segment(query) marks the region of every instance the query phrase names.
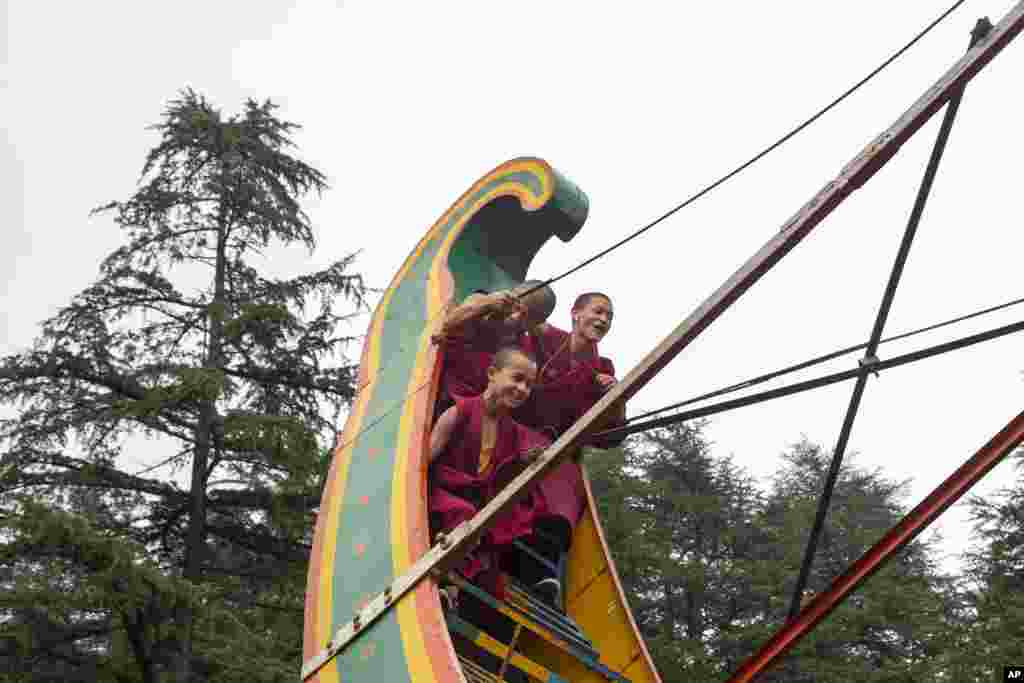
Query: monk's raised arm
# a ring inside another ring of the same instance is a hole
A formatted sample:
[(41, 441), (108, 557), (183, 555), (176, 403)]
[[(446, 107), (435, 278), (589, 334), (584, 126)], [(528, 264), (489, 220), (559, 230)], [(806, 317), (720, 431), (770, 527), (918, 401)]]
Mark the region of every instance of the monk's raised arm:
[(448, 445), (456, 423), (458, 415), (458, 406), (452, 406), (443, 412), (436, 422), (431, 433), (429, 461), (431, 463), (444, 452)]
[(492, 313), (510, 312), (519, 305), (518, 301), (510, 291), (501, 291), (491, 294), (474, 294), (469, 296), (458, 306), (447, 314), (440, 333), (433, 338), (435, 343), (447, 336), (457, 332), (467, 323)]

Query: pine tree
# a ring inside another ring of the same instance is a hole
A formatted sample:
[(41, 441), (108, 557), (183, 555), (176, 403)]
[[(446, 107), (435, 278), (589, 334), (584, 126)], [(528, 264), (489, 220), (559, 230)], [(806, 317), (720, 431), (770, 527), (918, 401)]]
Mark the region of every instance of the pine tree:
[(1002, 665), (1024, 662), (1024, 485), (1024, 451), (1019, 451), (1015, 459), (1019, 475), (1013, 486), (1005, 487), (986, 497), (970, 498), (971, 513), (978, 546), (965, 554), (966, 570), (962, 589), (963, 611), (959, 622), (962, 645), (949, 653), (950, 668), (959, 674), (959, 681), (989, 681), (1002, 675)]
[[(720, 679), (733, 671), (783, 624), (829, 459), (820, 447), (803, 441), (784, 456), (784, 466), (773, 476), (769, 490), (762, 492), (750, 475), (727, 458), (715, 457), (699, 426), (679, 425), (647, 434), (627, 444), (621, 453), (592, 459), (589, 468), (607, 536), (638, 623), (666, 682)], [(939, 655), (952, 643), (950, 581), (937, 572), (928, 543), (918, 540), (844, 604), (794, 652), (761, 677), (767, 681), (932, 681), (941, 670)], [(841, 473), (810, 582), (811, 590), (821, 592), (901, 517), (900, 484), (887, 481), (883, 474), (846, 466)]]
[[(284, 280), (263, 276), (253, 262), (267, 249), (293, 245), (314, 249), (314, 231), (298, 200), (326, 189), (324, 174), (288, 153), (297, 125), (277, 118), (273, 103), (247, 101), (240, 115), (227, 117), (194, 91), (186, 90), (168, 105), (156, 127), (161, 141), (146, 157), (139, 188), (128, 200), (99, 207), (123, 229), (126, 243), (102, 261), (99, 278), (45, 323), (33, 349), (0, 360), (0, 403), (18, 408), (17, 416), (0, 421), (0, 509), (2, 516), (0, 563), (14, 589), (1, 598), (8, 656), (31, 668), (38, 662), (70, 661), (61, 648), (90, 653), (93, 668), (112, 680), (124, 680), (124, 657), (134, 662), (134, 680), (230, 680), (283, 680), (294, 675), (301, 646), (302, 598), (311, 524), (328, 447), (336, 437), (335, 420), (355, 393), (354, 369), (342, 355), (351, 338), (341, 333), (347, 318), (362, 308), (365, 287), (348, 256), (319, 271)], [(188, 474), (187, 489), (176, 481)]]
[(608, 539), (635, 616), (666, 682), (713, 679), (726, 672), (730, 630), (752, 618), (756, 609), (751, 591), (752, 555), (762, 534), (752, 523), (760, 508), (760, 496), (750, 475), (734, 465), (729, 458), (714, 458), (700, 426), (678, 425), (644, 434), (628, 443), (620, 458), (601, 457), (591, 468), (597, 498)]
[[(934, 539), (919, 538), (904, 548), (836, 610), (801, 645), (763, 677), (767, 681), (913, 681), (934, 678), (936, 656), (949, 645), (947, 624), (949, 579), (939, 573), (934, 555)], [(758, 550), (757, 592), (766, 597), (761, 625), (748, 631), (749, 644), (744, 649), (751, 653), (774, 629), (784, 623), (807, 539), (832, 456), (816, 445), (803, 440), (784, 455), (785, 466), (775, 475), (759, 525), (771, 540)], [(889, 481), (881, 470), (865, 470), (847, 462), (840, 471), (807, 586), (811, 594), (823, 591), (904, 516), (902, 497), (906, 483)]]

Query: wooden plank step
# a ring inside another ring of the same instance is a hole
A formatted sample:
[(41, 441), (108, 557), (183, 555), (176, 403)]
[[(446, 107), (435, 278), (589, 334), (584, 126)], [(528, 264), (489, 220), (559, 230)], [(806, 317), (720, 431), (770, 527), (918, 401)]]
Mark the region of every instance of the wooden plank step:
[(542, 636), (545, 640), (562, 641), (571, 646), (577, 648), (588, 656), (599, 657), (598, 651), (590, 640), (579, 630), (549, 619), (543, 614), (532, 610), (530, 605), (516, 596), (510, 595), (506, 605), (528, 620), (534, 623), (540, 628), (549, 633), (551, 637)]
[[(502, 661), (507, 659), (510, 669), (514, 668), (516, 673), (524, 674), (531, 681), (537, 683), (570, 683), (556, 673), (542, 666), (509, 648), (506, 644), (500, 642), (468, 622), (448, 612), (446, 618), (448, 626), (451, 631), (460, 635), (468, 641)], [(480, 671), (474, 670), (474, 674), (478, 675)], [(492, 675), (493, 680), (497, 680), (497, 676)]]
[[(599, 674), (607, 680), (622, 683), (630, 682), (620, 674), (609, 669), (599, 661), (599, 652), (588, 644), (582, 645), (568, 639), (537, 621), (537, 615), (522, 611), (507, 603), (501, 602), (478, 587), (456, 576), (451, 579), (480, 602), (505, 617), (518, 626), (534, 634), (548, 645), (572, 657), (584, 667)], [(487, 631), (487, 625), (475, 624), (464, 618), (449, 612), (446, 616), (449, 620), (449, 627), (461, 634), (465, 638), (480, 647), (498, 657), (506, 657), (509, 649), (507, 645)], [(531, 662), (525, 658), (514, 654), (509, 663), (516, 667), (516, 657)], [(547, 672), (556, 678), (538, 679), (555, 681), (562, 680), (553, 672)], [(488, 647), (480, 643), (494, 643), (495, 647)], [(501, 633), (500, 628), (496, 631), (492, 628), (492, 632)], [(458, 624), (457, 628), (453, 628), (453, 623)], [(533, 675), (527, 670), (527, 675)]]
[(562, 612), (551, 607), (531, 594), (526, 588), (515, 582), (510, 580), (507, 585), (507, 603), (530, 615), (538, 621), (547, 625), (560, 632), (565, 633), (588, 649), (596, 653), (596, 649), (591, 641), (577, 624), (572, 619)]
[(465, 677), (469, 683), (498, 683), (498, 677), (485, 669), (467, 656), (459, 655), (458, 658)]
[(576, 657), (597, 661), (599, 654), (590, 641), (576, 628), (568, 628), (555, 621), (550, 621), (532, 611), (528, 604), (517, 604), (500, 601), (488, 593), (458, 577), (452, 578), (463, 590), (485, 605), (513, 622), (522, 626), (556, 647)]

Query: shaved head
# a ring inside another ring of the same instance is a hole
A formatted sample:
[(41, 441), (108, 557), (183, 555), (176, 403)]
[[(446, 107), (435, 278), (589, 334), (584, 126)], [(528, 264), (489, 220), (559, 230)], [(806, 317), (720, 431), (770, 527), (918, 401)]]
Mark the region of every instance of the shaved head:
[(606, 294), (599, 292), (588, 292), (578, 296), (573, 305), (571, 310), (575, 311), (581, 309), (589, 304), (591, 300), (597, 297), (602, 298), (610, 304), (612, 299)]
[(507, 346), (499, 349), (495, 354), (491, 363), (491, 366), (499, 370), (506, 368), (517, 359), (523, 359), (532, 364), (536, 365), (536, 362), (530, 354), (518, 347), (512, 346)]
[(529, 280), (515, 287), (511, 292), (516, 296), (521, 298), (523, 303), (528, 309), (530, 318), (535, 321), (545, 321), (553, 312), (556, 305), (556, 298), (553, 290), (542, 281), (536, 280)]

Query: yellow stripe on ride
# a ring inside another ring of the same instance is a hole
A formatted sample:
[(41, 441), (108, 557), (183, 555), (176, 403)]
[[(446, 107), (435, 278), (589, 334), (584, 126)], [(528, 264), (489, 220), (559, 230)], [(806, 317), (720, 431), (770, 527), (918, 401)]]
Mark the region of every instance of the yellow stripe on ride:
[[(450, 230), (446, 236), (432, 265), (429, 277), (431, 288), (441, 282), (441, 278), (447, 275), (448, 254), (454, 241), (462, 231), (467, 217), (474, 215), (478, 210), (499, 196), (516, 196), (527, 210), (535, 210), (547, 203), (553, 193), (555, 180), (553, 172), (547, 165), (534, 160), (520, 160), (505, 164), (480, 180), (459, 201), (469, 196), (479, 188), (501, 175), (520, 172), (529, 173), (540, 180), (541, 193), (535, 196), (517, 182), (509, 181), (498, 185), (486, 194), (477, 199), (463, 214), (463, 218), (455, 229)], [(438, 224), (442, 226), (446, 218), (460, 205), (458, 203), (449, 210)], [(439, 286), (436, 293), (439, 298), (443, 293)], [(441, 307), (445, 302), (437, 301), (436, 305)], [(431, 300), (432, 306), (436, 303)]]
[[(413, 444), (412, 439), (416, 430), (414, 406), (407, 402), (403, 408), (399, 425), (392, 479), (391, 526), (392, 557), (395, 577), (402, 575), (414, 561), (410, 546), (408, 481)], [(415, 672), (416, 680), (435, 683), (434, 669), (427, 651), (416, 603), (417, 597), (421, 592), (418, 587), (400, 599), (395, 608), (409, 672)], [(417, 342), (416, 359), (406, 393), (416, 392), (410, 402), (418, 403), (430, 398), (419, 395), (417, 390), (429, 381), (432, 368), (428, 366), (431, 326), (426, 324)], [(441, 229), (445, 221), (443, 217), (407, 260), (400, 274), (404, 275), (421, 254), (424, 248)], [(437, 292), (432, 297), (430, 290), (439, 286), (435, 280), (428, 283), (426, 315), (428, 321), (441, 310), (432, 304), (441, 298)]]
[[(373, 380), (380, 368), (380, 333), (390, 298), (387, 294), (379, 306), (370, 327), (363, 359), (366, 383), (358, 389), (360, 393), (338, 441), (339, 447), (334, 456), (332, 467), (337, 466), (337, 471), (328, 479), (329, 493), (326, 497), (327, 506), (320, 565), (318, 611), (316, 620), (315, 637), (319, 647), (324, 647), (338, 626), (334, 621), (334, 605), (333, 586), (335, 570), (337, 536), (341, 523), (341, 513), (345, 496), (348, 471), (356, 441), (367, 408), (372, 398), (373, 391), (365, 389)], [(319, 683), (337, 683), (340, 679), (335, 661), (319, 671), (315, 680)]]
[[(389, 288), (389, 296), (421, 253), (424, 247), (444, 229), (454, 211), (462, 209), (462, 216), (454, 225), (449, 226), (429, 270), (425, 301), (427, 322), (418, 340), (417, 359), (407, 389), (407, 394), (416, 391), (429, 381), (434, 368), (429, 345), (434, 326), (440, 323), (442, 310), (446, 304), (442, 274), (447, 275), (447, 262), (451, 247), (471, 216), (497, 196), (516, 195), (524, 205), (533, 208), (542, 206), (552, 192), (553, 180), (550, 174), (534, 162), (518, 162), (504, 165), (481, 180), (442, 216), (417, 247)], [(418, 435), (413, 407), (406, 403), (400, 419), (396, 455), (392, 483), (392, 524), (393, 564), (396, 577), (405, 572), (417, 558), (413, 557), (410, 545), (408, 480), (414, 436)], [(398, 602), (396, 610), (409, 670), (417, 673), (417, 681), (437, 681), (428, 654), (416, 603), (417, 589)], [(461, 203), (494, 177), (517, 171), (528, 171), (540, 177), (544, 191), (540, 197), (534, 197), (518, 183), (501, 183), (467, 207)], [(417, 395), (413, 400), (418, 403), (430, 397)]]
[(477, 630), (476, 635), (472, 638), (471, 642), (502, 660), (508, 657), (508, 662), (529, 676), (536, 681), (547, 682), (552, 678), (552, 672), (542, 666), (513, 650), (510, 655), (510, 647), (494, 638), (482, 630)]

